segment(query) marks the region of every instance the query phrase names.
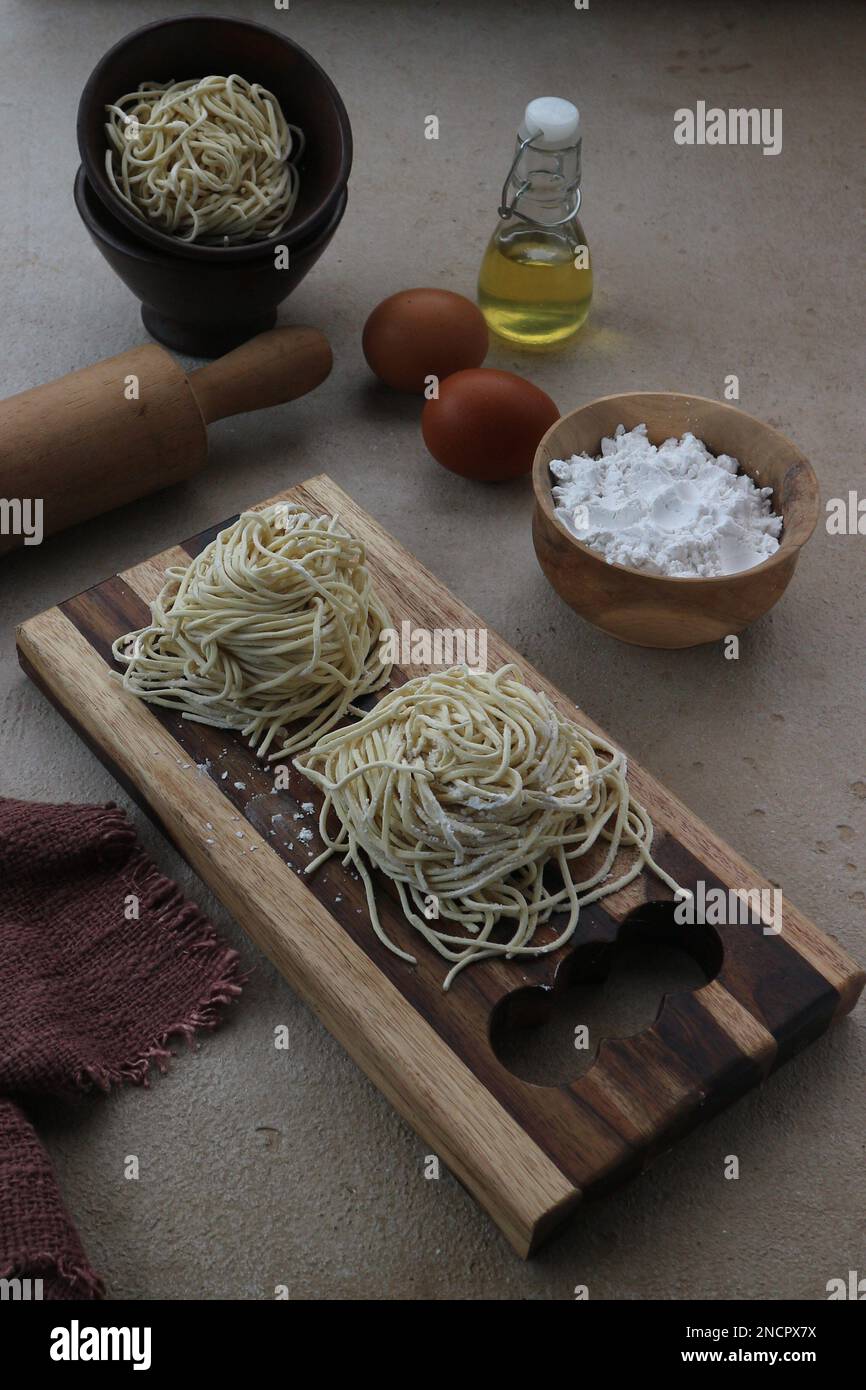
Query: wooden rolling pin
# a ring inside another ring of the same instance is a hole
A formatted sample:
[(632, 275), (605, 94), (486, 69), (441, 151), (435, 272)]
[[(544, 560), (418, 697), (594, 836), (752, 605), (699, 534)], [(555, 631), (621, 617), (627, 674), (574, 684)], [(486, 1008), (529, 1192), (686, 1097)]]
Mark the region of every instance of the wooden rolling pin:
[[(284, 327), (265, 332), (188, 376), (165, 350), (153, 344), (141, 346), (0, 402), (0, 524), (5, 532), (15, 521), (14, 499), (42, 499), (42, 534), (48, 535), (186, 479), (205, 466), (207, 458), (207, 425), (214, 420), (286, 402), (310, 392), (326, 378), (332, 366), (332, 353), (325, 335), (310, 327)], [(0, 533), (0, 554), (21, 544), (24, 535)]]

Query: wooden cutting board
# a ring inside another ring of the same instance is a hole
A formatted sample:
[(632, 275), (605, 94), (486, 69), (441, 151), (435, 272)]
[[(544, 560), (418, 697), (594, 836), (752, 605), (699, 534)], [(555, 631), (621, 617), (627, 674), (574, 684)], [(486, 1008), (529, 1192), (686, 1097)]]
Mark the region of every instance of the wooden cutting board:
[[(289, 791), (274, 792), (274, 766), (261, 766), (236, 735), (205, 727), (138, 701), (110, 677), (112, 639), (145, 623), (167, 566), (197, 554), (228, 521), (35, 617), (18, 630), (22, 666), (130, 792), (149, 810), (178, 849), (385, 1095), (481, 1203), (522, 1256), (530, 1254), (577, 1205), (637, 1172), (681, 1134), (735, 1099), (853, 1007), (865, 975), (833, 942), (785, 901), (781, 935), (767, 935), (760, 925), (676, 927), (669, 892), (651, 873), (582, 913), (577, 934), (563, 950), (534, 961), (487, 960), (461, 972), (448, 994), (441, 989), (446, 963), (404, 924), (384, 882), (376, 883), (383, 924), (391, 939), (418, 955), (418, 966), (410, 966), (380, 945), (369, 924), (361, 883), (334, 859), (309, 878), (302, 871), (318, 851), (318, 792), (293, 769)], [(704, 966), (709, 982), (701, 989), (666, 995), (654, 1025), (634, 1037), (603, 1040), (592, 1068), (570, 1085), (540, 1087), (519, 1079), (499, 1061), (495, 1041), (501, 1030), (542, 1015), (552, 990), (572, 980), (603, 978), (619, 942), (636, 937), (678, 942)], [(395, 623), (425, 629), (474, 629), (484, 625), (333, 482), (321, 475), (270, 500), (298, 501), (314, 512), (333, 512), (366, 544), (371, 571)], [(654, 819), (658, 862), (684, 886), (748, 890), (771, 886), (634, 762), (629, 785)], [(495, 633), (488, 631), (488, 668), (513, 660), (531, 686), (544, 690), (564, 714), (598, 728)], [(394, 684), (430, 668), (410, 665), (394, 672)]]

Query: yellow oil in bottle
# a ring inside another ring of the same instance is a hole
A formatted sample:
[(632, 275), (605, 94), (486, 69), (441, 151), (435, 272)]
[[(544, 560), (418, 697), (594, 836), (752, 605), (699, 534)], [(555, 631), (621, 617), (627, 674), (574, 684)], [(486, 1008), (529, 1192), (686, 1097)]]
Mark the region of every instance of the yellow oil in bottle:
[(536, 227), (512, 227), (494, 232), (481, 265), (478, 284), (478, 303), (491, 330), (503, 338), (526, 346), (545, 347), (557, 345), (576, 333), (586, 321), (592, 299), (593, 281), (590, 257), (579, 222), (573, 222), (574, 238)]

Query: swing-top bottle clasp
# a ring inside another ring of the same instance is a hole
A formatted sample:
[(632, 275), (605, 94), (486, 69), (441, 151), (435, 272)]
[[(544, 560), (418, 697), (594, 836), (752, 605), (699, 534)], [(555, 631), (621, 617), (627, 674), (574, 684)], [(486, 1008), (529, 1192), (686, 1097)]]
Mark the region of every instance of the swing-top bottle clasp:
[(521, 211), (517, 205), (520, 199), (531, 187), (533, 173), (543, 174), (549, 178), (559, 178), (565, 185), (565, 176), (563, 170), (563, 155), (572, 150), (556, 152), (549, 150), (538, 151), (548, 159), (555, 155), (557, 170), (543, 169), (528, 172), (518, 185), (510, 203), (508, 199), (510, 186), (516, 171), (527, 149), (536, 148), (532, 143), (538, 138), (534, 132), (518, 140), (515, 156), (502, 186), (498, 215), (504, 220), (514, 217), (529, 225), (548, 229), (564, 226), (576, 217), (581, 205), (581, 190), (578, 183), (575, 188), (573, 204), (565, 214), (554, 221), (543, 223)]

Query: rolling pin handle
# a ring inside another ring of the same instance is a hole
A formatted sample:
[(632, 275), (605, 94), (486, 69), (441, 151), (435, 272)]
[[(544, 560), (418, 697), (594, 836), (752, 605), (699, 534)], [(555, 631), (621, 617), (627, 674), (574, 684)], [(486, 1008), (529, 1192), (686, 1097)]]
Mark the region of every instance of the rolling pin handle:
[(206, 423), (238, 414), (288, 402), (316, 388), (330, 374), (333, 358), (327, 338), (317, 329), (306, 326), (291, 326), (273, 329), (258, 335), (231, 352), (191, 374), (188, 378), (190, 387)]

